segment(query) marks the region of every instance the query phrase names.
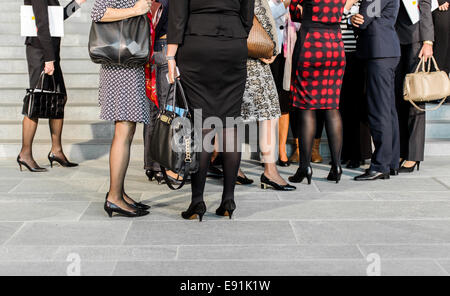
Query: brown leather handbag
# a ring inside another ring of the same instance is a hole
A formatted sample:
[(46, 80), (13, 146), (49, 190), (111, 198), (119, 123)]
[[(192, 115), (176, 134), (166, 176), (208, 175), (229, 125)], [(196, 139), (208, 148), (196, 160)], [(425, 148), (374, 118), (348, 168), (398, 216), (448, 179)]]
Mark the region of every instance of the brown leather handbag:
[[(450, 79), (446, 72), (440, 70), (434, 57), (432, 57), (428, 64), (428, 69), (425, 71), (425, 65), (426, 63), (424, 58), (422, 58), (417, 67), (415, 73), (407, 74), (404, 83), (404, 100), (408, 101), (417, 109), (421, 111), (433, 111), (438, 109), (446, 101), (446, 97), (450, 96)], [(418, 107), (416, 103), (435, 101), (441, 99), (442, 99), (438, 106), (434, 108), (426, 110)], [(431, 60), (433, 63), (436, 70), (437, 71), (431, 72)], [(422, 71), (418, 71), (421, 67)]]
[(256, 59), (263, 58), (269, 59), (273, 57), (274, 53), (274, 49), (275, 45), (272, 39), (258, 20), (255, 15), (253, 21), (253, 26), (250, 32), (247, 40), (248, 52), (248, 56)]

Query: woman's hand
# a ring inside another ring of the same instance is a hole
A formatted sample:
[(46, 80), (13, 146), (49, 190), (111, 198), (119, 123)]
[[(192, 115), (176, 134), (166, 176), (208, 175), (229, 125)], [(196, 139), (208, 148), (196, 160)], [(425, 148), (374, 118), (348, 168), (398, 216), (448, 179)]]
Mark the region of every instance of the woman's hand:
[(353, 26), (358, 28), (360, 25), (364, 24), (364, 16), (360, 14), (356, 14), (351, 17), (351, 22)]
[(135, 4), (133, 8), (135, 9), (136, 13), (136, 15), (143, 15), (150, 11), (151, 6), (153, 1), (151, 0), (138, 0)]
[(449, 10), (449, 6), (450, 6), (449, 2), (445, 2), (445, 3), (439, 6), (439, 10), (442, 11), (447, 11)]
[(175, 79), (178, 77), (176, 61), (174, 60), (168, 60), (168, 71), (169, 83), (171, 84), (175, 83)]
[(52, 61), (48, 62), (45, 62), (44, 73), (49, 75), (53, 75), (54, 73), (54, 62)]
[(419, 54), (419, 58), (424, 58), (425, 60), (426, 63), (430, 57), (431, 58), (433, 55), (433, 45), (426, 43), (424, 43), (422, 48)]
[(273, 58), (268, 59), (264, 58), (260, 58), (261, 61), (266, 64), (271, 64), (275, 61), (276, 57), (276, 56), (271, 57)]
[(80, 6), (87, 1), (85, 0), (75, 0), (76, 3)]

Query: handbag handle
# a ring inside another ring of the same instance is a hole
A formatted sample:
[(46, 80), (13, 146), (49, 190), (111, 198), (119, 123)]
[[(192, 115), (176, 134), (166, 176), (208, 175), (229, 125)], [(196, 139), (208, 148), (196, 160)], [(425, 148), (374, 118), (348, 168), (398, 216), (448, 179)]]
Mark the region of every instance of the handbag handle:
[[(39, 79), (35, 87), (35, 89), (38, 89), (39, 87), (39, 81), (41, 85), (40, 86), (41, 94), (44, 91), (43, 88), (45, 77), (46, 76), (45, 71), (42, 71), (40, 75)], [(53, 85), (53, 92), (56, 93), (56, 84), (55, 80), (54, 75), (48, 75), (52, 77)]]
[[(179, 78), (176, 78), (174, 83), (170, 84), (170, 86), (168, 90), (168, 96), (170, 95), (172, 88), (173, 90), (173, 95), (172, 100), (173, 112), (175, 112), (176, 103), (177, 89), (177, 85), (180, 90), (181, 97), (184, 105), (183, 107), (186, 111), (186, 113), (189, 113), (190, 112), (185, 94), (184, 90), (182, 86)], [(167, 106), (167, 103), (164, 107), (165, 110)]]
[(440, 103), (436, 107), (428, 109), (424, 109), (419, 107), (415, 102), (409, 99), (408, 101), (414, 106), (417, 110), (425, 112), (428, 111), (435, 111), (441, 107), (443, 105), (447, 98), (446, 97), (442, 99)]

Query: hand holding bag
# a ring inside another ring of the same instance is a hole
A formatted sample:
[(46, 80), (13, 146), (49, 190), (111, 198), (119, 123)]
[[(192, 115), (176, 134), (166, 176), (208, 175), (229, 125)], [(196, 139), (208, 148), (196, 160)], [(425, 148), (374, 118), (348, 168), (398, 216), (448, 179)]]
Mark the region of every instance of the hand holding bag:
[[(172, 109), (169, 111), (164, 105), (160, 109), (151, 138), (150, 151), (150, 158), (159, 163), (166, 182), (170, 189), (175, 190), (179, 189), (183, 187), (189, 174), (197, 172), (199, 167), (198, 156), (195, 145), (198, 141), (194, 141), (194, 133), (190, 119), (190, 115), (184, 91), (178, 78), (175, 82), (169, 89), (168, 103), (170, 99), (171, 90), (173, 89), (172, 96)], [(178, 174), (183, 176), (183, 180), (178, 188), (174, 188), (168, 178), (165, 169), (168, 169)], [(176, 105), (177, 87), (179, 89), (184, 106), (180, 107), (187, 111), (182, 115), (176, 114)]]
[(274, 49), (275, 45), (272, 39), (258, 20), (256, 16), (254, 16), (253, 21), (253, 25), (248, 37), (247, 41), (248, 51), (248, 56), (256, 59), (263, 58), (269, 59), (273, 57), (274, 53)]
[[(446, 72), (440, 70), (434, 57), (432, 57), (428, 64), (428, 68), (425, 72), (425, 59), (422, 58), (417, 67), (415, 73), (407, 74), (404, 83), (404, 100), (408, 101), (417, 109), (421, 111), (432, 111), (436, 110), (442, 106), (448, 96), (450, 96), (450, 79)], [(442, 99), (438, 106), (434, 108), (426, 110), (417, 106), (416, 102), (427, 102), (439, 100)], [(433, 61), (436, 72), (430, 72), (431, 68), (431, 60)], [(418, 71), (421, 67), (422, 71)]]
[(147, 15), (142, 15), (114, 22), (92, 22), (89, 38), (89, 54), (92, 61), (99, 64), (118, 65), (129, 67), (145, 66), (149, 60), (150, 52), (150, 33), (150, 24)]
[(30, 118), (64, 119), (64, 110), (67, 99), (66, 93), (61, 93), (56, 91), (56, 84), (54, 76), (52, 75), (53, 86), (53, 90), (44, 90), (44, 81), (47, 75), (42, 70), (38, 83), (34, 89), (27, 89), (27, 92), (24, 98), (24, 101), (22, 114)]

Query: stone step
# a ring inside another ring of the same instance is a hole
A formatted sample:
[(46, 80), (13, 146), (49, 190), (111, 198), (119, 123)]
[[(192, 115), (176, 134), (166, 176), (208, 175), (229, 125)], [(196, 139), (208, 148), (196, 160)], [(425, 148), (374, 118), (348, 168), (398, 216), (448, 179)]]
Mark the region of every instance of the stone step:
[[(65, 119), (70, 120), (75, 120), (79, 121), (84, 120), (90, 121), (99, 119), (100, 108), (96, 105), (89, 105), (81, 104), (83, 105), (75, 104), (67, 104), (65, 111)], [(16, 121), (22, 119), (22, 103), (16, 104), (0, 104), (0, 119), (7, 121)]]
[[(62, 46), (86, 46), (87, 48), (89, 38), (89, 34), (71, 34), (62, 38)], [(20, 36), (16, 34), (2, 34), (0, 38), (0, 47), (3, 46), (20, 46), (24, 44), (24, 42), (25, 38)]]
[(450, 139), (450, 120), (443, 120), (441, 121), (428, 121), (426, 124), (426, 137), (432, 139)]
[[(62, 47), (60, 55), (62, 60), (68, 60), (72, 59), (79, 60), (84, 60), (85, 63), (91, 63), (87, 46), (71, 46), (69, 47)], [(19, 46), (6, 46), (0, 47), (0, 59), (6, 60), (11, 59), (21, 59), (26, 60), (26, 48), (23, 44)]]
[[(67, 89), (68, 88), (98, 88), (99, 82), (99, 74), (65, 74), (64, 76)], [(16, 88), (21, 89), (28, 87), (29, 81), (27, 75), (19, 74), (0, 74), (0, 90), (7, 89), (12, 89)]]
[[(65, 120), (63, 131), (63, 139), (72, 140), (82, 140), (86, 141), (96, 139), (111, 140), (114, 134), (114, 126), (112, 122), (106, 121), (83, 121)], [(21, 121), (0, 121), (0, 139), (21, 140), (22, 126)], [(48, 119), (41, 119), (39, 123), (35, 138), (38, 140), (44, 140), (49, 139), (49, 134)], [(143, 132), (143, 125), (138, 123), (136, 131), (136, 139), (142, 138)]]
[[(22, 0), (2, 0), (2, 12), (5, 13), (10, 13), (8, 12), (16, 13), (20, 12), (20, 6), (25, 4)], [(87, 11), (89, 12), (93, 5), (93, 1), (89, 2), (85, 2), (82, 6), (82, 11)], [(64, 6), (70, 2), (70, 0), (61, 0), (59, 1), (62, 6)]]
[[(75, 103), (81, 105), (85, 104), (94, 105), (98, 105), (98, 88), (92, 88), (88, 89), (82, 88), (67, 88), (68, 96), (68, 105)], [(25, 89), (28, 85), (22, 88), (10, 89), (2, 89), (0, 92), (0, 102), (4, 104), (20, 104), (25, 96)]]
[[(92, 63), (90, 60), (63, 59), (61, 63), (62, 70), (64, 74), (99, 74), (100, 65)], [(3, 60), (2, 61), (0, 57), (2, 67), (0, 69), (0, 74), (21, 74), (28, 75), (28, 71), (27, 64), (26, 60), (22, 59), (13, 59)]]
[[(427, 121), (434, 120), (450, 120), (450, 104), (443, 104), (438, 110), (434, 111), (430, 111), (426, 113), (426, 117)], [(436, 105), (430, 104), (426, 107), (429, 108), (431, 108), (435, 106)], [(446, 99), (449, 101), (450, 103), (450, 99)]]
[[(92, 19), (91, 18), (90, 12), (91, 10), (85, 8), (87, 7), (83, 6), (83, 9), (78, 11), (68, 19), (65, 21), (65, 25), (68, 25), (74, 23), (90, 23)], [(9, 23), (10, 24), (14, 24), (15, 23), (20, 24), (20, 8), (17, 8), (19, 9), (13, 11), (7, 12), (0, 12), (0, 25)]]
[[(77, 22), (73, 22), (67, 21), (64, 25), (64, 35), (75, 34), (88, 34), (90, 30), (91, 25), (91, 21)], [(4, 22), (0, 23), (0, 36), (4, 34), (16, 34), (20, 35), (21, 31), (20, 23), (19, 22), (9, 23)]]

